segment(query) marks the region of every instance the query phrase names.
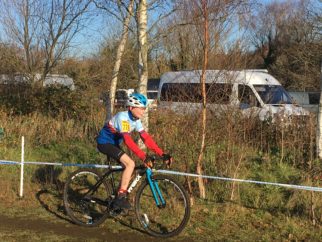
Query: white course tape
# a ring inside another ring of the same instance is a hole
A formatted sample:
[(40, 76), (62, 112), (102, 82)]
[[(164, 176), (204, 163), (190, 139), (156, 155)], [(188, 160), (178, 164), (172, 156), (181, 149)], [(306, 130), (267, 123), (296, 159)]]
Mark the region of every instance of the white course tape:
[(304, 190), (320, 192), (322, 192), (322, 187), (316, 187), (297, 185), (288, 184), (278, 183), (268, 182), (251, 180), (247, 180), (234, 178), (222, 177), (215, 176), (201, 175), (190, 173), (179, 172), (166, 170), (157, 170), (156, 172), (160, 173), (176, 175), (187, 176), (196, 177), (200, 177), (208, 179), (212, 179), (228, 181), (232, 181), (241, 182), (258, 184), (267, 185), (272, 185), (277, 186), (290, 188)]
[[(62, 166), (71, 167), (75, 167), (94, 168), (110, 168), (114, 169), (123, 168), (120, 166), (111, 166), (107, 165), (91, 164), (85, 164), (67, 163), (59, 163), (43, 162), (25, 161), (24, 164), (43, 165)], [(4, 160), (0, 160), (0, 166), (1, 164), (8, 165), (21, 165), (21, 162)]]
[[(188, 173), (166, 170), (154, 170), (154, 172), (175, 175), (195, 177), (199, 177), (207, 179), (211, 179), (227, 181), (232, 181), (249, 183), (265, 185), (270, 185), (283, 187), (309, 191), (322, 192), (322, 187), (317, 187), (297, 185), (278, 183), (269, 182), (261, 181), (249, 180), (234, 178), (223, 177), (203, 175), (200, 175), (192, 173)], [(121, 166), (114, 166), (94, 164), (82, 164), (60, 163), (38, 162), (30, 162), (27, 161), (23, 163), (26, 164), (44, 165), (65, 166), (75, 167), (98, 168), (108, 168), (110, 167), (114, 169), (121, 168)], [(14, 161), (0, 160), (0, 166), (1, 164), (14, 165), (21, 165), (21, 163), (16, 161)]]

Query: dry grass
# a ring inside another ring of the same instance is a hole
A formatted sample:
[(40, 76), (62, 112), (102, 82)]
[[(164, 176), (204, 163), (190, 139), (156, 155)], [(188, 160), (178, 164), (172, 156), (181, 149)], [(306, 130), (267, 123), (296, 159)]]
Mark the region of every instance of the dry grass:
[[(208, 116), (207, 125), (206, 147), (203, 164), (203, 170), (205, 174), (242, 178), (247, 178), (268, 181), (319, 186), (321, 174), (321, 162), (315, 158), (315, 117), (303, 123), (295, 122), (289, 125), (283, 125), (279, 123), (265, 123), (253, 118), (249, 119), (241, 116), (237, 113), (228, 112), (219, 116), (210, 112)], [(19, 136), (24, 135), (28, 142), (29, 157), (38, 157), (31, 153), (46, 151), (45, 156), (53, 148), (48, 144), (59, 144), (60, 149), (65, 150), (61, 155), (74, 159), (78, 162), (89, 163), (88, 155), (79, 156), (80, 149), (76, 147), (71, 149), (71, 145), (85, 144), (82, 148), (86, 154), (90, 152), (95, 152), (95, 143), (94, 138), (101, 127), (105, 117), (104, 107), (90, 109), (85, 120), (64, 120), (60, 117), (53, 119), (36, 113), (26, 116), (16, 116), (0, 111), (0, 123), (5, 132), (5, 136), (0, 143), (0, 151), (5, 159), (19, 159), (19, 154), (13, 154), (12, 150), (18, 149), (20, 141)], [(304, 192), (306, 196), (299, 196), (297, 192), (257, 186), (206, 180), (207, 192), (207, 199), (213, 201), (233, 201), (245, 206), (302, 215), (311, 218), (311, 208), (314, 207), (316, 221), (321, 223), (322, 205), (317, 202), (321, 199), (318, 193), (312, 200), (309, 192)], [(174, 170), (186, 171), (195, 173), (195, 166), (199, 151), (200, 129), (199, 117), (197, 113), (186, 115), (181, 115), (165, 112), (151, 112), (150, 117), (150, 132), (160, 146), (175, 157)], [(1, 196), (12, 202), (17, 194), (17, 188), (8, 183), (2, 183)], [(181, 177), (180, 180), (191, 188), (190, 192), (192, 196), (198, 197), (198, 187), (195, 179), (188, 179)], [(14, 173), (1, 171), (4, 176), (1, 180), (5, 180)], [(26, 192), (35, 193), (34, 187), (26, 188)], [(86, 151), (86, 144), (92, 144)], [(35, 182), (33, 186), (38, 186)]]
[(53, 118), (37, 113), (33, 113), (26, 116), (16, 116), (8, 114), (0, 110), (0, 123), (5, 132), (6, 137), (14, 143), (17, 138), (23, 136), (27, 137), (32, 144), (37, 145), (41, 145), (73, 139), (80, 139), (78, 140), (93, 138), (102, 125), (104, 118), (103, 110), (95, 110), (98, 111), (87, 116), (87, 120), (79, 120), (73, 119), (65, 120), (61, 117)]

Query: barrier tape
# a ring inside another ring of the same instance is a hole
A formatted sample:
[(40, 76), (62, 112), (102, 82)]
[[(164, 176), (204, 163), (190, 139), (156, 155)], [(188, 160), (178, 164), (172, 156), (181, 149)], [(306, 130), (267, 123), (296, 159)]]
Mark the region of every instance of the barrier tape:
[[(155, 170), (155, 172), (160, 173), (174, 175), (187, 176), (199, 178), (200, 177), (206, 179), (211, 179), (227, 181), (231, 181), (249, 183), (265, 185), (270, 185), (283, 187), (296, 189), (301, 190), (313, 191), (318, 192), (322, 192), (322, 187), (317, 187), (298, 185), (287, 184), (270, 182), (261, 181), (249, 180), (234, 178), (222, 177), (205, 175), (201, 175), (190, 173), (179, 172), (175, 171), (163, 170)], [(27, 161), (23, 163), (25, 164), (46, 165), (48, 165), (73, 167), (100, 168), (121, 168), (121, 166), (97, 165), (99, 164), (85, 164), (65, 163), (61, 163), (39, 162), (35, 162)], [(3, 164), (21, 165), (21, 162), (13, 161), (0, 160), (0, 165)]]
[(308, 186), (296, 185), (279, 183), (267, 182), (262, 181), (248, 180), (235, 178), (221, 177), (215, 176), (201, 175), (190, 173), (179, 172), (166, 170), (157, 170), (156, 172), (160, 173), (176, 175), (187, 176), (195, 177), (199, 177), (207, 179), (212, 179), (228, 181), (232, 181), (241, 182), (258, 184), (267, 185), (282, 186), (280, 187), (292, 188), (301, 190), (314, 191), (318, 192), (322, 192), (322, 187), (316, 187)]
[[(27, 161), (23, 163), (25, 164), (42, 165), (62, 166), (71, 167), (90, 168), (111, 168), (115, 169), (117, 168), (121, 168), (121, 166), (111, 166), (107, 165), (91, 164), (85, 164), (67, 163), (59, 163), (43, 162), (39, 162)], [(16, 165), (21, 165), (21, 162), (14, 161), (0, 160), (0, 166), (1, 164)]]

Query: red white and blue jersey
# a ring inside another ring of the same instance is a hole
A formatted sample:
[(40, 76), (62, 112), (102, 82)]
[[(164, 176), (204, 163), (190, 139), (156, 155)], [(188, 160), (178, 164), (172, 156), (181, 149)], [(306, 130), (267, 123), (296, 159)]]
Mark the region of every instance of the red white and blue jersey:
[(148, 133), (144, 131), (141, 120), (134, 117), (130, 111), (123, 111), (125, 112), (120, 112), (113, 116), (111, 120), (106, 123), (100, 132), (97, 138), (97, 143), (100, 144), (108, 144), (106, 143), (112, 144), (118, 146), (124, 141), (124, 142), (139, 158), (143, 160), (146, 158), (146, 154), (139, 148), (133, 140), (131, 136), (131, 132), (135, 131), (139, 132), (141, 138), (149, 149), (153, 151), (157, 154), (161, 156), (163, 152), (157, 145), (152, 138)]

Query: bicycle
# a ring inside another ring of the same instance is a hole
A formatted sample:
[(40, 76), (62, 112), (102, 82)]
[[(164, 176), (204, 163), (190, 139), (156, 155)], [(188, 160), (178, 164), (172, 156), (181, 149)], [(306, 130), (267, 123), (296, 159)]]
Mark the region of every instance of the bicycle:
[[(141, 225), (148, 234), (158, 237), (171, 237), (179, 234), (186, 226), (190, 217), (190, 203), (189, 198), (185, 190), (180, 183), (171, 177), (164, 175), (154, 174), (152, 168), (141, 165), (134, 167), (138, 174), (132, 179), (127, 193), (131, 193), (141, 180), (141, 184), (136, 192), (134, 207), (136, 217)], [(117, 187), (115, 184), (114, 173), (122, 172), (125, 168), (112, 166), (109, 160), (109, 167), (106, 172), (102, 175), (97, 170), (87, 169), (80, 169), (72, 173), (65, 184), (63, 198), (65, 209), (67, 213), (73, 222), (79, 225), (90, 227), (97, 226), (104, 222), (108, 217), (112, 218), (122, 213), (123, 209), (113, 209), (112, 202), (117, 193)], [(155, 164), (155, 157), (151, 164)]]

